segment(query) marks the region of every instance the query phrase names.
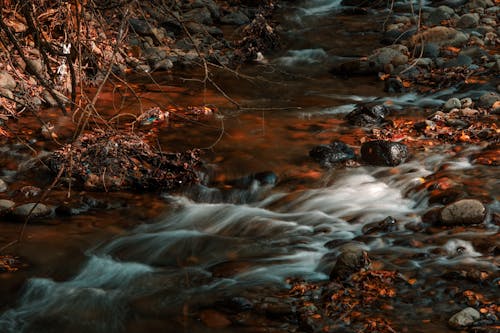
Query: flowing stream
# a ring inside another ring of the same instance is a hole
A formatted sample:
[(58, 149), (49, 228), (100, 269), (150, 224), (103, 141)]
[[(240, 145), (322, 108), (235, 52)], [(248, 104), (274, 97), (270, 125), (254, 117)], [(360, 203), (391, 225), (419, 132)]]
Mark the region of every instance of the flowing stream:
[[(398, 271), (433, 286), (435, 277), (467, 265), (495, 272), (498, 268), (494, 261), (476, 241), (481, 238), (493, 240), (499, 229), (488, 219), (484, 228), (444, 230), (431, 234), (413, 230), (429, 207), (427, 191), (417, 189), (423, 178), (443, 167), (458, 180), (471, 183), (493, 198), (489, 205), (490, 213), (500, 211), (498, 168), (469, 164), (467, 156), (480, 148), (470, 147), (458, 154), (446, 147), (414, 152), (410, 161), (397, 167), (370, 167), (324, 170), (309, 159), (308, 152), (313, 146), (339, 138), (354, 147), (363, 130), (346, 126), (341, 117), (359, 102), (388, 98), (407, 115), (418, 117), (422, 108), (440, 104), (453, 93), (453, 89), (429, 96), (410, 94), (390, 96), (383, 92), (381, 83), (375, 78), (340, 79), (327, 72), (334, 58), (360, 56), (379, 46), (377, 30), (386, 17), (373, 14), (368, 21), (339, 13), (340, 1), (305, 1), (281, 10), (285, 49), (268, 57), (269, 65), (250, 65), (245, 74), (264, 79), (248, 81), (220, 74), (221, 85), (229, 95), (251, 109), (234, 112), (229, 103), (214, 92), (205, 92), (206, 102), (220, 105), (220, 116), (205, 122), (165, 128), (160, 131), (161, 146), (175, 148), (208, 147), (205, 155), (211, 164), (210, 174), (213, 186), (194, 186), (178, 194), (148, 195), (135, 194), (126, 198), (128, 207), (88, 213), (61, 222), (60, 233), (53, 231), (44, 236), (38, 225), (27, 231), (38, 244), (49, 244), (51, 236), (66, 246), (47, 245), (45, 259), (36, 259), (19, 292), (4, 294), (17, 299), (5, 300), (0, 320), (0, 331), (7, 333), (36, 332), (114, 333), (123, 332), (233, 332), (238, 328), (208, 329), (195, 320), (187, 320), (192, 310), (212, 306), (219, 300), (234, 297), (254, 298), (286, 287), (286, 277), (302, 277), (311, 280), (326, 280), (333, 263), (322, 260), (326, 254), (337, 254), (337, 245), (353, 239), (365, 248), (381, 267)], [(419, 309), (433, 308), (431, 301), (419, 300), (412, 311), (401, 305), (410, 332), (429, 332), (429, 327), (420, 327)], [(397, 221), (396, 228), (388, 232), (366, 233), (366, 227), (389, 216)], [(144, 96), (160, 105), (168, 105), (170, 97), (158, 92), (144, 92)], [(200, 98), (181, 94), (176, 100), (192, 105), (201, 102)], [(247, 177), (242, 186), (223, 186), (233, 179)], [(36, 256), (42, 249), (33, 246), (26, 254)], [(111, 101), (102, 101), (102, 108), (111, 108)], [(438, 331), (446, 332), (445, 324), (437, 324)], [(268, 178), (247, 176), (264, 172)], [(426, 289), (422, 287), (422, 299), (427, 298)], [(271, 172), (278, 176), (277, 185)], [(173, 84), (167, 79), (160, 84)]]

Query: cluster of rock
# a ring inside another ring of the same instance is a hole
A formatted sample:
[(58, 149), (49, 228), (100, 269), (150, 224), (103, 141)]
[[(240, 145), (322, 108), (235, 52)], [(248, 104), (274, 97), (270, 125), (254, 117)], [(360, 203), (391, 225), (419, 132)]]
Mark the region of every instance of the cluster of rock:
[[(500, 29), (498, 24), (500, 8), (496, 3), (490, 0), (468, 1), (464, 6), (462, 2), (448, 2), (451, 7), (443, 5), (436, 8), (424, 8), (422, 20), (423, 26), (417, 29), (418, 18), (401, 14), (392, 16), (384, 34), (382, 42), (392, 45), (377, 49), (364, 58), (336, 64), (331, 71), (345, 75), (360, 75), (383, 73), (390, 75), (387, 80), (395, 76), (401, 79), (439, 88), (448, 83), (462, 82), (473, 74), (500, 73), (500, 55), (494, 51), (500, 42)], [(386, 90), (393, 92), (399, 92), (405, 89), (400, 81), (394, 81), (386, 85)], [(455, 75), (457, 71), (467, 75)], [(450, 80), (452, 76), (456, 76), (455, 80)], [(366, 1), (363, 6), (369, 5)]]

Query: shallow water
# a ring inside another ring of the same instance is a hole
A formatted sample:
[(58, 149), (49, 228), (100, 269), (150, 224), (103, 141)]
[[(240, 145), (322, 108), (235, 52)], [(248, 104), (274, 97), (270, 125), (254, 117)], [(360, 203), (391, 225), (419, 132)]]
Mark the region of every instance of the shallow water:
[[(226, 73), (217, 74), (223, 89), (243, 107), (239, 111), (218, 93), (195, 86), (195, 96), (182, 88), (182, 77), (194, 73), (180, 73), (174, 77), (156, 77), (160, 86), (140, 92), (145, 101), (141, 107), (172, 105), (172, 100), (181, 105), (218, 105), (218, 112), (213, 116), (187, 122), (173, 119), (159, 129), (159, 142), (165, 150), (203, 147), (211, 183), (190, 188), (175, 194), (128, 194), (103, 196), (113, 209), (99, 209), (71, 218), (56, 217), (57, 226), (28, 225), (28, 240), (15, 249), (32, 265), (28, 271), (0, 276), (5, 280), (0, 332), (80, 332), (95, 333), (164, 331), (179, 332), (237, 331), (235, 327), (210, 330), (198, 322), (197, 311), (228, 297), (251, 295), (258, 298), (286, 287), (286, 277), (301, 277), (313, 280), (326, 280), (333, 262), (322, 260), (326, 254), (337, 254), (339, 244), (352, 240), (359, 242), (373, 256), (379, 268), (396, 269), (409, 278), (416, 277), (421, 298), (414, 305), (398, 304), (406, 320), (399, 324), (409, 332), (447, 331), (445, 318), (435, 318), (452, 314), (440, 297), (443, 281), (437, 278), (445, 273), (470, 265), (491, 272), (498, 271), (498, 264), (481, 242), (482, 238), (498, 245), (498, 228), (490, 219), (480, 228), (429, 231), (414, 231), (406, 226), (419, 223), (422, 215), (429, 207), (427, 190), (416, 190), (424, 178), (446, 165), (444, 175), (471, 184), (466, 190), (476, 195), (478, 186), (490, 199), (490, 213), (500, 212), (498, 169), (470, 164), (466, 157), (479, 148), (471, 147), (460, 153), (449, 152), (449, 146), (414, 152), (409, 162), (394, 168), (368, 167), (326, 171), (309, 159), (308, 152), (313, 146), (339, 139), (357, 148), (364, 130), (346, 126), (341, 117), (361, 101), (390, 100), (404, 112), (411, 106), (410, 116), (420, 117), (424, 107), (441, 104), (453, 91), (423, 97), (413, 94), (390, 96), (382, 92), (382, 84), (375, 78), (337, 78), (327, 72), (333, 56), (349, 57), (363, 55), (379, 45), (376, 29), (384, 20), (383, 16), (370, 17), (370, 24), (360, 23), (358, 17), (336, 16), (339, 1), (308, 1), (294, 8), (285, 8), (282, 13), (286, 48), (281, 53), (268, 55), (269, 65), (252, 64), (244, 72), (253, 79), (245, 80)], [(108, 117), (119, 111), (137, 113), (140, 107), (131, 95), (121, 98), (110, 89), (98, 105)], [(280, 178), (276, 186), (252, 181), (241, 188), (231, 185), (230, 180), (265, 171), (272, 171)], [(398, 222), (395, 230), (365, 235), (363, 227), (382, 220), (390, 215)], [(19, 226), (9, 224), (5, 229), (5, 240), (16, 235)], [(68, 124), (54, 111), (53, 122), (61, 130)], [(54, 203), (67, 194), (64, 190), (54, 192)], [(421, 321), (432, 317), (433, 323), (421, 328)], [(495, 295), (495, 290), (485, 290), (486, 296)], [(425, 288), (436, 288), (437, 296)], [(89, 195), (75, 191), (72, 196)], [(122, 111), (113, 107), (122, 104)]]

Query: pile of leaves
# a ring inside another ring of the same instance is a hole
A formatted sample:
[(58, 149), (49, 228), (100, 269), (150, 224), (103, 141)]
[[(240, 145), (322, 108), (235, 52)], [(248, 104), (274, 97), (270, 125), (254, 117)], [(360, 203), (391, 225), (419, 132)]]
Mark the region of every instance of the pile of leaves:
[[(396, 271), (370, 270), (363, 270), (353, 274), (348, 280), (341, 282), (331, 282), (325, 285), (300, 281), (293, 282), (289, 294), (298, 300), (297, 308), (299, 313), (299, 320), (303, 328), (307, 330), (322, 330), (326, 332), (333, 332), (347, 326), (351, 327), (353, 331), (368, 332), (391, 333), (395, 332), (389, 319), (385, 312), (392, 310), (391, 300), (396, 294), (395, 282), (401, 277)], [(377, 317), (372, 314), (381, 312)]]
[(64, 174), (79, 186), (91, 190), (99, 190), (110, 191), (126, 189), (157, 190), (172, 190), (181, 186), (199, 182), (197, 171), (201, 164), (198, 150), (192, 150), (180, 153), (165, 153), (147, 143), (144, 138), (132, 133), (107, 133), (103, 131), (96, 131), (82, 135), (73, 143), (67, 145), (51, 154), (47, 162), (50, 169), (55, 173), (59, 173), (64, 167)]

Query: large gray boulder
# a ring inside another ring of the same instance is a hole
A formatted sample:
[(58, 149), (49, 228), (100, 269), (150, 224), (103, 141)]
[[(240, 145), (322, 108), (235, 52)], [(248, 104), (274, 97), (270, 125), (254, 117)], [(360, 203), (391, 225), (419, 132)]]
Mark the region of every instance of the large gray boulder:
[(463, 199), (452, 203), (444, 207), (440, 214), (440, 222), (444, 225), (452, 226), (457, 225), (466, 225), (479, 224), (483, 222), (485, 218), (486, 214), (486, 209), (484, 205), (478, 200), (472, 199)]

